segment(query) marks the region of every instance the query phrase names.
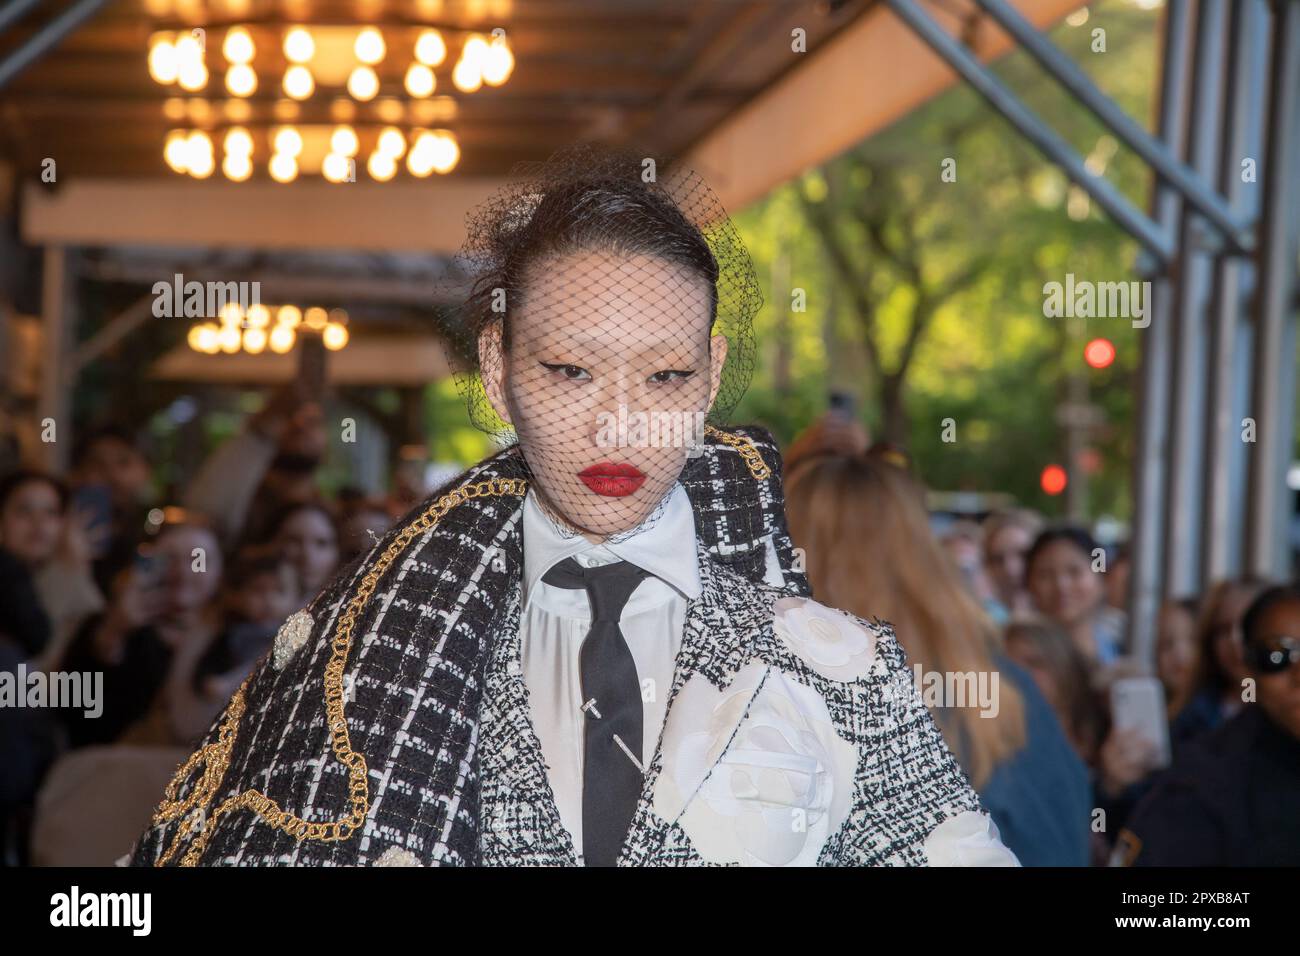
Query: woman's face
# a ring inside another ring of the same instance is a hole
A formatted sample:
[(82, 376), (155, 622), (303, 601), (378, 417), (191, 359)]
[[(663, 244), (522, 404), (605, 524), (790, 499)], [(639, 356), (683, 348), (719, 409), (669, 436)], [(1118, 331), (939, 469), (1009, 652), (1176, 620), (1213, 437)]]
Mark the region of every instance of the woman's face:
[(24, 482), (10, 494), (0, 514), (0, 545), (29, 567), (38, 567), (48, 561), (57, 549), (64, 519), (56, 489), (45, 480)]
[(298, 575), (305, 597), (314, 597), (328, 581), (336, 566), (339, 556), (337, 536), (332, 522), (323, 514), (313, 508), (299, 510), (282, 525), (277, 540), (285, 559), (293, 566)]
[(1095, 612), (1104, 594), (1103, 585), (1099, 574), (1092, 570), (1090, 557), (1069, 541), (1058, 540), (1047, 545), (1037, 554), (1029, 571), (1027, 584), (1035, 604), (1042, 613), (1063, 626), (1069, 627), (1079, 623)]
[(1187, 691), (1196, 676), (1197, 653), (1195, 620), (1192, 614), (1177, 605), (1168, 605), (1161, 609), (1157, 625), (1157, 674), (1170, 696)]
[(522, 302), (509, 304), (511, 346), (503, 352), (500, 323), (489, 325), (479, 343), (485, 388), (496, 412), (514, 427), (543, 503), (580, 532), (597, 539), (640, 525), (669, 491), (686, 463), (691, 444), (702, 440), (702, 420), (716, 395), (726, 354), (726, 337), (709, 334), (711, 311), (709, 283), (690, 269), (648, 256), (579, 251), (533, 263)]
[(1000, 599), (1004, 604), (1011, 606), (1024, 587), (1024, 558), (1033, 542), (1033, 537), (1027, 528), (1008, 524), (986, 539), (984, 561), (990, 577)]

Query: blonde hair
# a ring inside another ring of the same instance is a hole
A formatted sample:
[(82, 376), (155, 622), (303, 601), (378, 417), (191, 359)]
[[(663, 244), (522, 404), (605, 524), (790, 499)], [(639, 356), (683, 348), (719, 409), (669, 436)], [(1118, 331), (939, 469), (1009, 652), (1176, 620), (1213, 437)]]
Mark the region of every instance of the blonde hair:
[[(793, 540), (804, 552), (807, 573), (815, 599), (865, 618), (878, 617), (891, 623), (912, 664), (944, 674), (994, 672), (999, 640), (996, 626), (965, 587), (955, 567), (932, 534), (924, 502), (924, 487), (901, 468), (870, 454), (859, 456), (821, 456), (804, 461), (788, 477), (786, 487), (788, 521)], [(985, 783), (995, 768), (1022, 748), (1026, 739), (1023, 699), (1012, 682), (998, 681), (999, 707), (995, 717), (981, 717), (977, 707), (952, 707), (953, 727), (940, 729), (977, 789)]]

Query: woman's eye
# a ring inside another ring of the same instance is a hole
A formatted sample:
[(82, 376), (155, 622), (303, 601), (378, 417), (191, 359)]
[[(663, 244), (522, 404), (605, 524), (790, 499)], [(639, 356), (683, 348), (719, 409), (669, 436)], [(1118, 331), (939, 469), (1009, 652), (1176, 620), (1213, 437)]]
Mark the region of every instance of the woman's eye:
[(581, 381), (590, 379), (590, 374), (584, 369), (578, 366), (570, 364), (541, 362), (540, 364), (549, 371), (555, 372), (559, 372), (567, 379), (571, 381)]
[(650, 381), (658, 383), (665, 383), (683, 380), (695, 373), (694, 370), (670, 370), (658, 371), (649, 377)]

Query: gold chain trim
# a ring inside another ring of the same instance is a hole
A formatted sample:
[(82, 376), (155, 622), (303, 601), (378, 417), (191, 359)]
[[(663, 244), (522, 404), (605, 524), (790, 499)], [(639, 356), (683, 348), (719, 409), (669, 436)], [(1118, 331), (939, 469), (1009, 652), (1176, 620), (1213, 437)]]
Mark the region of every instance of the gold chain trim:
[[(345, 716), (343, 676), (352, 645), (354, 625), (382, 577), (415, 537), (431, 530), (451, 508), (473, 498), (525, 494), (528, 485), (525, 479), (492, 479), (465, 484), (444, 495), (399, 534), (370, 569), (337, 624), (324, 677), (326, 709), (333, 750), (340, 763), (348, 768), (351, 812), (344, 818), (326, 823), (312, 823), (281, 809), (276, 802), (262, 793), (251, 789), (225, 799), (207, 819), (202, 818), (227, 770), (244, 710), (248, 678), (228, 703), (216, 741), (193, 753), (174, 775), (152, 820), (156, 827), (183, 817), (176, 836), (155, 865), (164, 866), (173, 858), (198, 821), (198, 835), (182, 856), (181, 866), (197, 866), (218, 822), (229, 812), (247, 808), (272, 827), (284, 831), (299, 841), (306, 839), (327, 842), (346, 840), (363, 825), (370, 807), (368, 769), (364, 755), (352, 750)], [(755, 480), (766, 480), (772, 473), (751, 438), (706, 425), (706, 433), (739, 451)], [(204, 771), (189, 797), (178, 801), (177, 791), (188, 774), (201, 764)]]
[(753, 440), (746, 436), (725, 432), (711, 425), (705, 425), (705, 434), (710, 434), (722, 442), (736, 449), (745, 460), (752, 476), (757, 480), (764, 480), (771, 476), (771, 469), (764, 461)]
[[(328, 842), (348, 839), (364, 822), (370, 806), (367, 762), (362, 754), (352, 750), (345, 716), (343, 674), (353, 641), (353, 631), (360, 614), (378, 586), (378, 582), (414, 538), (430, 530), (453, 507), (471, 498), (526, 494), (527, 482), (523, 479), (493, 478), (479, 482), (467, 483), (442, 496), (393, 540), (367, 573), (337, 624), (324, 680), (326, 709), (333, 750), (339, 761), (348, 768), (351, 812), (344, 818), (326, 823), (312, 823), (281, 809), (276, 802), (255, 789), (225, 799), (207, 819), (202, 818), (228, 768), (239, 724), (245, 709), (246, 680), (228, 704), (216, 741), (193, 754), (174, 776), (152, 821), (157, 826), (185, 816), (174, 839), (156, 865), (166, 866), (200, 818), (198, 835), (181, 858), (181, 866), (197, 865), (220, 818), (237, 809), (249, 809), (273, 828), (281, 829), (299, 841), (306, 839)], [(182, 802), (175, 797), (183, 778), (201, 763), (204, 771), (192, 793)]]

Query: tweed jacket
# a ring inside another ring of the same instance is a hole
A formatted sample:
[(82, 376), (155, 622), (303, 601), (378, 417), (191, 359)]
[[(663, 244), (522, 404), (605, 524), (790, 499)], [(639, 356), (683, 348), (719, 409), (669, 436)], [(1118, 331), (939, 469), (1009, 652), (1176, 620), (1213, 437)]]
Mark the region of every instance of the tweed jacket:
[[(522, 470), (509, 448), (436, 493), (281, 631), (276, 644), (175, 778), (131, 858), (135, 865), (575, 865), (574, 845), (558, 814), (535, 731), (520, 661)], [(1015, 864), (916, 692), (904, 653), (888, 625), (824, 607), (811, 599), (785, 530), (776, 447), (761, 429), (726, 432), (682, 475), (697, 515), (701, 594), (689, 602), (665, 720), (620, 857), (621, 865), (852, 865)], [(774, 549), (783, 572), (780, 586), (763, 581), (768, 551)]]

